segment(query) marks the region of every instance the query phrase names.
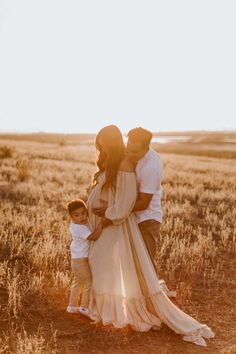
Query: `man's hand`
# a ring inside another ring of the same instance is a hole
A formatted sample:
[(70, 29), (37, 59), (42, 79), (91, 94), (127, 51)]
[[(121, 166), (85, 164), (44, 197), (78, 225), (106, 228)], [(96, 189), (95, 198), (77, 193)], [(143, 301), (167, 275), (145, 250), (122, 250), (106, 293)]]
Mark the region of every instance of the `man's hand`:
[(107, 208), (108, 204), (107, 201), (103, 201), (105, 200), (100, 199), (101, 206), (98, 207), (93, 209), (94, 214), (100, 217), (104, 217), (105, 216), (105, 212)]

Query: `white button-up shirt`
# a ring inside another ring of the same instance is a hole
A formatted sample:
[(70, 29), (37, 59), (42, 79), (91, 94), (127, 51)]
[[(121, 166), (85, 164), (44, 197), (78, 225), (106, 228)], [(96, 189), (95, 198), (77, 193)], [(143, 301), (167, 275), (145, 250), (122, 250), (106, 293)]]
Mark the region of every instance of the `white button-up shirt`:
[(136, 168), (136, 173), (138, 185), (138, 191), (144, 193), (153, 194), (151, 201), (147, 209), (135, 212), (136, 218), (138, 223), (147, 220), (152, 219), (162, 222), (162, 216), (163, 214), (161, 204), (162, 188), (161, 183), (163, 175), (163, 165), (159, 155), (151, 148), (150, 148), (143, 158), (138, 161)]

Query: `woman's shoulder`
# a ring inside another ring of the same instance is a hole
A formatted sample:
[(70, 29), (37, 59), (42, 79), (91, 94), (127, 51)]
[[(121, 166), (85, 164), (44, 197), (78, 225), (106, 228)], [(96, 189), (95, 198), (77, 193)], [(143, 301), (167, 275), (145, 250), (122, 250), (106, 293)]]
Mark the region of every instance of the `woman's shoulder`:
[(124, 158), (121, 162), (120, 166), (119, 171), (124, 172), (135, 172), (135, 167), (133, 163), (127, 158)]

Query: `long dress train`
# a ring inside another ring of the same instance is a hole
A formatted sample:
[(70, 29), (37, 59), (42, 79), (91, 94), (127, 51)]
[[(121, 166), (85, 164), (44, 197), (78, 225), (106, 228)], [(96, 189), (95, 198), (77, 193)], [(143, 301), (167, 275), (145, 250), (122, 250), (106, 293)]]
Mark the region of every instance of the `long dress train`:
[(205, 347), (206, 343), (203, 338), (212, 338), (214, 334), (208, 326), (200, 323), (182, 311), (167, 297), (160, 284), (136, 222), (135, 215), (131, 212), (137, 197), (137, 189), (135, 173), (119, 171), (117, 176), (116, 191), (101, 189), (106, 179), (104, 174), (99, 176), (98, 184), (92, 190), (88, 199), (88, 207), (91, 230), (99, 223), (100, 219), (93, 212), (93, 208), (100, 206), (100, 199), (108, 201), (108, 207), (105, 214), (108, 219), (112, 220), (113, 224), (103, 230), (99, 239), (92, 244), (89, 257), (93, 280), (89, 308), (98, 321), (102, 321), (103, 325), (111, 324), (115, 327), (120, 328), (130, 325), (136, 331), (147, 331), (154, 326), (161, 326), (162, 321), (175, 332), (183, 335), (183, 339)]

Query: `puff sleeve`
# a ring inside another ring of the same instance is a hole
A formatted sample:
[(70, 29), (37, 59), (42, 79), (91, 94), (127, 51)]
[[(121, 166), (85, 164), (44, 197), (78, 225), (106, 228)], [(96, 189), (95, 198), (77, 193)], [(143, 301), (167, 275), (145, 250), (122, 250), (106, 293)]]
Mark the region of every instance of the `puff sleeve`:
[(137, 187), (136, 176), (134, 172), (119, 171), (117, 175), (116, 189), (114, 193), (109, 189), (108, 198), (108, 207), (105, 213), (105, 217), (112, 221), (113, 224), (116, 225), (120, 224), (125, 221), (125, 220), (131, 213), (137, 198)]

